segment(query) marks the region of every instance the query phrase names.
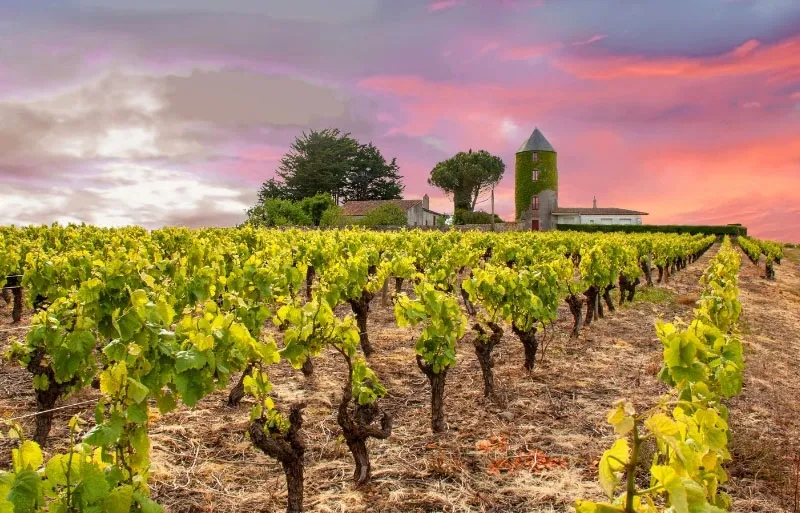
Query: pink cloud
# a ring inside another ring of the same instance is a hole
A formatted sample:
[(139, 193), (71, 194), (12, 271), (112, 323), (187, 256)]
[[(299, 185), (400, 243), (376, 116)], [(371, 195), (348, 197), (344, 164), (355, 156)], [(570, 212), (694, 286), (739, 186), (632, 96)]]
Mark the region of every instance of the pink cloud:
[(554, 51), (562, 48), (563, 44), (558, 42), (548, 44), (525, 46), (510, 48), (501, 51), (500, 56), (501, 60), (508, 61), (516, 61), (533, 59), (548, 55)]
[(487, 43), (479, 50), (478, 55), (484, 55), (489, 53), (499, 48), (500, 44), (497, 42), (490, 42), (488, 43)]
[(460, 0), (441, 0), (428, 4), (428, 12), (437, 12), (443, 10), (448, 9), (459, 6), (463, 6), (464, 2)]
[(578, 77), (586, 79), (605, 80), (627, 77), (690, 77), (707, 78), (725, 76), (740, 76), (756, 74), (769, 74), (780, 80), (800, 79), (800, 36), (772, 45), (763, 45), (756, 41), (750, 41), (721, 56), (691, 58), (685, 57), (648, 58), (641, 56), (568, 56), (554, 61), (557, 67)]
[(583, 46), (590, 45), (597, 42), (601, 41), (607, 38), (607, 35), (603, 34), (604, 35), (596, 35), (592, 36), (586, 40), (578, 41), (571, 43), (571, 46)]

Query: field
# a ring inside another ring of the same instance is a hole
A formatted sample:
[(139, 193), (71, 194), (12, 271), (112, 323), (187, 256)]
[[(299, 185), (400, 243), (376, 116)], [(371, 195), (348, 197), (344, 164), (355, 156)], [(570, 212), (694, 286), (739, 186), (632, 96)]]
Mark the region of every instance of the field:
[[(523, 369), (523, 346), (507, 326), (494, 354), (496, 396), (486, 399), (482, 392), (481, 369), (472, 348), (471, 330), (459, 344), (457, 362), (447, 376), (445, 410), (448, 431), (434, 435), (430, 427), (430, 385), (415, 363), (414, 343), (421, 328), (397, 326), (392, 303), (377, 295), (371, 302), (368, 330), (375, 352), (368, 362), (388, 391), (380, 406), (394, 417), (392, 437), (368, 442), (372, 465), (372, 482), (357, 488), (351, 482), (353, 464), (335, 415), (346, 373), (338, 354), (330, 348), (314, 360), (315, 373), (307, 379), (283, 360), (269, 370), (277, 405), (305, 400), (305, 508), (313, 512), (474, 512), (571, 511), (576, 498), (605, 500), (597, 479), (598, 459), (617, 437), (605, 419), (616, 398), (628, 398), (640, 412), (649, 409), (670, 388), (657, 378), (662, 364), (662, 347), (654, 328), (656, 320), (690, 319), (700, 291), (699, 278), (721, 246), (717, 245), (663, 283), (637, 289), (637, 298), (581, 331), (577, 339), (569, 338), (573, 318), (562, 300), (557, 320), (545, 331), (534, 371)], [(800, 358), (800, 251), (788, 250), (774, 282), (763, 279), (764, 265), (756, 266), (743, 257), (739, 277), (745, 362), (743, 392), (730, 401), (732, 463), (727, 466), (731, 478), (725, 489), (733, 498), (733, 511), (796, 511), (796, 491), (800, 449), (800, 383), (795, 374)], [(246, 436), (253, 399), (248, 397), (237, 407), (228, 407), (226, 389), (205, 396), (193, 409), (183, 406), (151, 420), (151, 497), (171, 512), (218, 511), (283, 511), (286, 503), (286, 487), (279, 463), (255, 449)], [(36, 410), (30, 375), (18, 365), (4, 360), (0, 367), (0, 415), (7, 418), (28, 415)], [(77, 413), (90, 420), (99, 393), (89, 387), (73, 395), (63, 404), (76, 406), (56, 412), (48, 451), (66, 450), (68, 418)], [(8, 349), (11, 337), (23, 337), (31, 314), (26, 310), (21, 329), (11, 323), (9, 308), (0, 309), (0, 351)], [(10, 461), (11, 440), (0, 440), (0, 461)], [(32, 417), (20, 419), (26, 431), (33, 431)], [(350, 312), (350, 306), (340, 304), (335, 311), (342, 317)]]

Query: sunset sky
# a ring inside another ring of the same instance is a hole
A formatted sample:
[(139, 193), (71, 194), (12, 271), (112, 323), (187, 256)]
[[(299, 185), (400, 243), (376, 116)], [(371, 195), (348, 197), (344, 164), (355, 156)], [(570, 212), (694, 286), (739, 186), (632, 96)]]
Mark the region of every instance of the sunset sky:
[(363, 142), (373, 141), (388, 158), (397, 157), (409, 199), (429, 193), (433, 210), (452, 211), (451, 201), (425, 183), (432, 166), (461, 150), (485, 149), (502, 157), (508, 169), (496, 195), (498, 213), (513, 219), (514, 152), (537, 125), (559, 153), (560, 205), (589, 207), (595, 194), (600, 205), (649, 211), (646, 223), (716, 224), (743, 223), (757, 236), (800, 242), (800, 0), (679, 0), (650, 2), (577, 0), (226, 0), (52, 0), (0, 0), (0, 224), (83, 221), (101, 225), (231, 225), (241, 221), (261, 182), (273, 176), (279, 157), (305, 128), (339, 127)]

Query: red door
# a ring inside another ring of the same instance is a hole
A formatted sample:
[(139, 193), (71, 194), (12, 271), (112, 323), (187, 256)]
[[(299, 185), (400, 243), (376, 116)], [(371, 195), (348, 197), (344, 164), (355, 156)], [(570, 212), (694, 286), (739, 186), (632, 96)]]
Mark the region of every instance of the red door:
[(540, 227), (539, 226), (539, 221), (538, 219), (534, 219), (533, 221), (532, 219), (532, 231), (539, 231)]

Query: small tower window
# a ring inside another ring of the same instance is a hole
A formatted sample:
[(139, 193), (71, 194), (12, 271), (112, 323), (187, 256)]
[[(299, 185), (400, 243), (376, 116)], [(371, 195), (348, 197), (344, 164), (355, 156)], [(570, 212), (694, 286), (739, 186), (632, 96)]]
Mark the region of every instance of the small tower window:
[(536, 152), (532, 152), (532, 161), (534, 162), (538, 162), (538, 153)]
[(532, 175), (532, 180), (534, 181), (538, 181), (539, 179), (539, 171), (538, 169), (534, 169)]
[(534, 210), (538, 210), (539, 208), (539, 198), (538, 196), (534, 196), (532, 199), (531, 204), (531, 208)]

